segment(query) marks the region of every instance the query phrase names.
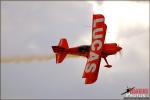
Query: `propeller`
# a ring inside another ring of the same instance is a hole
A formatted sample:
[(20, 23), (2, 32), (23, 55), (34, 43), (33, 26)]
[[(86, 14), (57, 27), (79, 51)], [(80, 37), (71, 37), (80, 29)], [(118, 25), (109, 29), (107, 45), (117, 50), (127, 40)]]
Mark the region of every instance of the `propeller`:
[[(119, 52), (120, 57), (122, 57), (123, 56), (122, 52), (122, 48)], [(120, 47), (119, 44), (118, 47)]]
[(120, 57), (122, 57), (123, 56), (122, 51), (121, 49), (119, 52)]

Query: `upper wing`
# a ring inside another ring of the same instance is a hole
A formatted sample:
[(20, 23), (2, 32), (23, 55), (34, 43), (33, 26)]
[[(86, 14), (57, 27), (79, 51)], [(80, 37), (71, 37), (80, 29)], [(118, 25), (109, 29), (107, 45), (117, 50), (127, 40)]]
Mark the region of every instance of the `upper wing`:
[(88, 58), (84, 72), (83, 77), (83, 78), (87, 78), (85, 80), (85, 84), (89, 84), (93, 83), (97, 80), (99, 69), (100, 62), (101, 60), (101, 56), (102, 48), (104, 43), (106, 31), (107, 27), (105, 23), (104, 22), (104, 16), (100, 14), (95, 14), (97, 15), (93, 15), (93, 19), (92, 32), (92, 43), (90, 47), (90, 51), (88, 57)]

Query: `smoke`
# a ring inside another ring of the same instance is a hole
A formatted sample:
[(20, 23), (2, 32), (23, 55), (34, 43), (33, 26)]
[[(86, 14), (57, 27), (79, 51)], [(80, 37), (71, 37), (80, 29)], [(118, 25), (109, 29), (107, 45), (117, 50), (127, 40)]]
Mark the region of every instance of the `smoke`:
[[(14, 63), (14, 64), (21, 63), (30, 63), (35, 61), (40, 62), (44, 61), (48, 61), (52, 59), (53, 59), (57, 58), (55, 56), (55, 54), (47, 55), (49, 54), (45, 55), (31, 55), (17, 56), (13, 56), (1, 57), (1, 63), (5, 63), (9, 64)], [(80, 56), (68, 55), (67, 54), (67, 58), (76, 58)]]

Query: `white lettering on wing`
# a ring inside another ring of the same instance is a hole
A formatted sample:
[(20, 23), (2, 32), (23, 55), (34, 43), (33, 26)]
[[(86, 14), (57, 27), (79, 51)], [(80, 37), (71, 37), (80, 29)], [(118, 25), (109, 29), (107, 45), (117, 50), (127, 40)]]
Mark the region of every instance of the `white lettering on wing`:
[(96, 64), (93, 62), (96, 60), (98, 60), (99, 56), (100, 55), (95, 52), (99, 50), (102, 48), (102, 40), (100, 40), (104, 37), (103, 36), (102, 32), (104, 31), (103, 27), (99, 28), (101, 27), (96, 28), (96, 24), (100, 22), (104, 22), (104, 18), (97, 18), (99, 19), (94, 19), (93, 26), (94, 31), (93, 29), (93, 35), (92, 36), (93, 40), (91, 46), (91, 50), (89, 54), (89, 56), (85, 70), (86, 73), (88, 73), (92, 71), (93, 72), (95, 72), (96, 68)]

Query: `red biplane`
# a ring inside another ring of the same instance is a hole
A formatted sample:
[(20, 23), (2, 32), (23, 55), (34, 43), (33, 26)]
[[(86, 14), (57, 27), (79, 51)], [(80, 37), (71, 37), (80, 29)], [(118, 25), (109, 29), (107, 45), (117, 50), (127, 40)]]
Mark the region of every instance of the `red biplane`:
[(104, 59), (107, 65), (104, 66), (109, 68), (113, 66), (111, 65), (109, 65), (106, 58), (107, 56), (116, 54), (117, 52), (121, 51), (122, 48), (115, 43), (104, 43), (106, 32), (107, 27), (105, 23), (104, 24), (105, 19), (103, 15), (99, 14), (95, 14), (97, 15), (93, 15), (92, 30), (92, 42), (90, 46), (88, 45), (84, 45), (72, 48), (69, 48), (68, 44), (66, 39), (61, 39), (58, 45), (59, 46), (51, 46), (55, 54), (56, 52), (56, 63), (61, 63), (63, 61), (67, 54), (69, 54), (81, 56), (87, 57), (87, 61), (86, 65), (82, 78), (86, 78), (85, 80), (85, 84), (91, 84), (95, 82), (97, 80), (98, 76), (99, 69), (101, 60), (101, 58), (105, 58)]

